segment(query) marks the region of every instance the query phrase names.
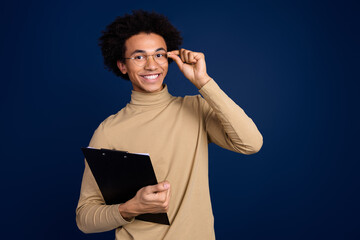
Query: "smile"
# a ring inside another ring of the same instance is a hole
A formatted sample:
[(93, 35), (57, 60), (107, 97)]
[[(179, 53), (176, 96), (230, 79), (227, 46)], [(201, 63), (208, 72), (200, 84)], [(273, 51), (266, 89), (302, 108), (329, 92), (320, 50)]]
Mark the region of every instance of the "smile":
[(154, 74), (152, 75), (142, 75), (142, 77), (148, 80), (153, 80), (157, 78), (159, 78), (157, 77), (161, 74)]

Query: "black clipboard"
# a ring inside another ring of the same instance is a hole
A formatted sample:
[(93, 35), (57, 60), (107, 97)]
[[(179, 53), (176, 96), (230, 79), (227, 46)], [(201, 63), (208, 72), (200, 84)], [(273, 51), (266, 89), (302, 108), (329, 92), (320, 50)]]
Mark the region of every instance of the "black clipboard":
[[(97, 149), (88, 147), (86, 148), (81, 148), (84, 155), (94, 177), (99, 187), (105, 201), (107, 205), (123, 203), (134, 197), (139, 189), (145, 186), (158, 184), (149, 155), (143, 154), (137, 154), (114, 150), (104, 149)], [(167, 213), (149, 214), (136, 215), (135, 219), (162, 224), (170, 225)]]

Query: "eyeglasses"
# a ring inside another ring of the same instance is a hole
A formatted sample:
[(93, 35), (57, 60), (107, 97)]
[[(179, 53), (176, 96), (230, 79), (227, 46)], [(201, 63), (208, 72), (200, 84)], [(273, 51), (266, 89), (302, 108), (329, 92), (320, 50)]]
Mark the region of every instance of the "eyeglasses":
[(134, 55), (135, 56), (129, 58), (125, 58), (125, 59), (129, 59), (133, 61), (134, 63), (140, 67), (141, 67), (145, 66), (147, 62), (149, 57), (153, 57), (154, 61), (160, 65), (161, 65), (167, 62), (168, 58), (167, 56), (167, 52), (163, 51), (162, 52), (158, 52), (154, 54), (150, 55), (144, 54), (146, 53), (138, 53)]

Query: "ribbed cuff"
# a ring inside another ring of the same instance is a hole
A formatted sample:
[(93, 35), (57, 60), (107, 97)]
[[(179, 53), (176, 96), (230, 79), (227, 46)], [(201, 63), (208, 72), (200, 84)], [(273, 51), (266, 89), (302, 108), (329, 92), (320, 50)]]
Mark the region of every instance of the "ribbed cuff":
[(129, 221), (125, 220), (120, 213), (119, 209), (119, 205), (121, 204), (115, 204), (117, 205), (112, 205), (113, 210), (112, 208), (113, 215), (115, 219), (119, 224), (119, 226), (122, 226), (133, 222), (135, 218), (133, 218)]
[(210, 79), (199, 91), (204, 98), (211, 95), (215, 93), (219, 93), (219, 89), (221, 91), (220, 87), (217, 84), (213, 79)]

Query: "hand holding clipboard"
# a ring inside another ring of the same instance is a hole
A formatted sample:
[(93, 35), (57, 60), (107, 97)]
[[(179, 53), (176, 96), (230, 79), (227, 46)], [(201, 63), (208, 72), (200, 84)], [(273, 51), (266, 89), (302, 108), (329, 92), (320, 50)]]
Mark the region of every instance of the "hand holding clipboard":
[(166, 182), (158, 184), (151, 162), (149, 155), (143, 154), (136, 154), (120, 151), (104, 149), (81, 148), (102, 194), (106, 204), (110, 205), (113, 204), (125, 203), (120, 206), (121, 210), (129, 211), (130, 215), (125, 212), (123, 217), (127, 216), (132, 217), (135, 212), (135, 219), (163, 224), (170, 225), (168, 217), (166, 213), (150, 213), (152, 212), (167, 211), (170, 194), (170, 185)]

